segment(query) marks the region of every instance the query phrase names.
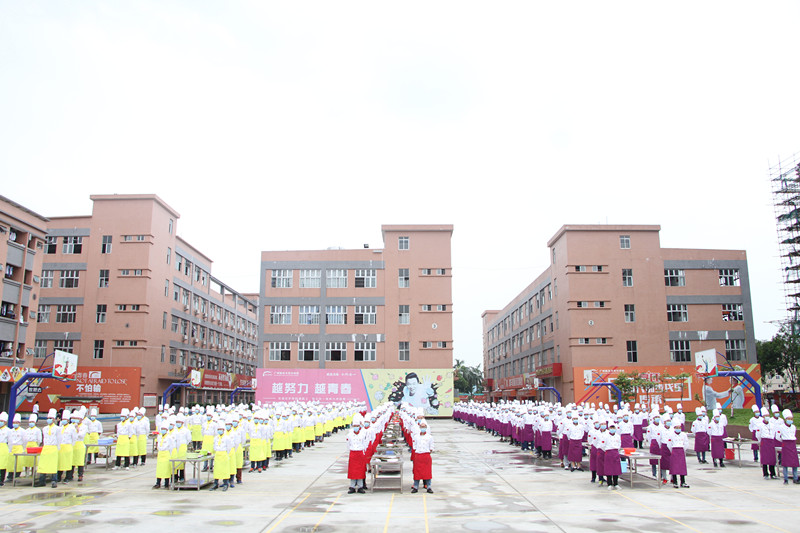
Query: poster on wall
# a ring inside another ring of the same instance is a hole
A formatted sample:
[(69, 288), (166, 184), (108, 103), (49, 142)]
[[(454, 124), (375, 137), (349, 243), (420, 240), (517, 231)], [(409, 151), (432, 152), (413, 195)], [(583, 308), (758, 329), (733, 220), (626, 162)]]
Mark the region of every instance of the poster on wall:
[[(64, 406), (60, 398), (64, 397), (75, 398), (100, 398), (99, 405), (99, 413), (117, 413), (123, 408), (131, 408), (139, 405), (141, 388), (140, 383), (141, 369), (136, 367), (80, 367), (73, 373), (75, 381), (60, 381), (56, 379), (43, 379), (39, 385), (41, 392), (27, 394), (20, 406), (20, 411), (32, 411), (34, 402), (39, 401), (40, 412), (46, 412), (51, 408), (60, 408)], [(76, 403), (71, 399), (70, 404)]]
[[(635, 399), (630, 403), (669, 405), (674, 409), (678, 403), (682, 403), (684, 411), (692, 411), (703, 404), (703, 376), (697, 374), (694, 366), (627, 366), (623, 367), (573, 367), (576, 403), (586, 402), (591, 403), (616, 403), (616, 396), (609, 387), (593, 385), (598, 382), (612, 382), (622, 372), (629, 374), (638, 373), (640, 377), (653, 384), (648, 388), (638, 388), (635, 392)], [(711, 387), (718, 392), (729, 391), (736, 383), (725, 377), (711, 377)], [(746, 363), (735, 368), (747, 372), (757, 383), (761, 380), (761, 365)], [(755, 402), (755, 396), (748, 386), (743, 388), (743, 408), (750, 408)], [(730, 407), (730, 397), (720, 401), (723, 408)]]
[(430, 369), (410, 370), (388, 369), (361, 370), (297, 369), (258, 369), (255, 399), (263, 403), (295, 401), (318, 401), (322, 403), (349, 401), (367, 402), (371, 409), (385, 402), (401, 403), (405, 402), (422, 409), (427, 416), (452, 416), (454, 392), (452, 369)]

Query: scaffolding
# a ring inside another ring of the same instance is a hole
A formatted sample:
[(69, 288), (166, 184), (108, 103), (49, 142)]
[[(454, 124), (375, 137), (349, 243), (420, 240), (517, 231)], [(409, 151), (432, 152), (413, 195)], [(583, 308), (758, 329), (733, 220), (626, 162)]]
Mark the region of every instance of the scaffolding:
[(791, 324), (793, 330), (798, 330), (800, 326), (800, 152), (791, 157), (781, 160), (769, 169), (769, 176), (772, 186), (773, 199), (777, 226), (782, 272), (783, 286), (786, 300), (787, 322)]

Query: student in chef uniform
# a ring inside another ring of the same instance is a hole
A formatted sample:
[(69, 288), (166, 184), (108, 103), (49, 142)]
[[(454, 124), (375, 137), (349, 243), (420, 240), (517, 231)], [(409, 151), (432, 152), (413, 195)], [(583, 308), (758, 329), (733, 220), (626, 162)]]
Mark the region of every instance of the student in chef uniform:
[[(661, 455), (661, 435), (664, 428), (661, 424), (661, 417), (655, 406), (653, 411), (650, 416), (652, 423), (648, 425), (645, 435), (645, 440), (648, 444), (650, 454)], [(650, 463), (653, 477), (656, 477), (657, 473), (657, 466), (659, 463), (659, 459), (650, 459)]]
[[(589, 464), (592, 475), (590, 482), (595, 484), (597, 477), (597, 452), (601, 439), (600, 422), (596, 419), (593, 420), (592, 428), (589, 432), (588, 443), (590, 447), (589, 459), (590, 465)], [(600, 481), (602, 484), (603, 480), (602, 475)]]
[[(84, 422), (85, 418), (85, 407), (79, 409), (72, 412), (71, 423), (75, 430), (75, 438), (73, 446), (73, 469), (77, 466), (78, 482), (82, 482), (85, 468), (86, 453), (85, 438), (87, 434), (87, 426)], [(73, 479), (73, 471), (69, 471), (69, 479)]]
[(761, 416), (762, 422), (758, 433), (760, 453), (760, 462), (762, 466), (762, 471), (764, 479), (777, 479), (775, 468), (776, 464), (775, 437), (773, 426), (770, 422), (769, 411), (766, 407), (762, 407)]
[(691, 431), (694, 436), (694, 450), (697, 456), (698, 462), (702, 464), (707, 464), (706, 454), (710, 449), (710, 438), (708, 432), (708, 421), (705, 415), (703, 408), (699, 407), (695, 409), (696, 419), (692, 422)]
[(347, 437), (347, 442), (349, 451), (348, 470), (348, 478), (350, 482), (348, 494), (357, 492), (362, 494), (365, 493), (363, 481), (366, 475), (366, 452), (367, 444), (365, 436), (362, 432), (362, 425), (363, 419), (360, 413), (356, 413), (353, 418), (352, 423), (352, 428)]
[(543, 458), (548, 459), (552, 459), (552, 434), (554, 429), (554, 425), (551, 419), (552, 415), (549, 411), (544, 411), (544, 414), (542, 418), (537, 424), (537, 430), (539, 435), (540, 443), (539, 449)]
[(682, 429), (681, 419), (676, 412), (673, 418), (672, 431), (667, 442), (670, 452), (670, 472), (674, 488), (678, 489), (678, 476), (680, 476), (680, 487), (685, 488), (689, 488), (686, 482), (687, 469), (685, 451), (688, 446), (688, 437)]
[(714, 409), (712, 413), (713, 418), (709, 424), (708, 429), (712, 459), (715, 467), (717, 466), (717, 461), (719, 461), (719, 466), (723, 468), (725, 467), (724, 460), (724, 427), (722, 423), (719, 410)]
[(99, 438), (103, 431), (102, 423), (97, 418), (97, 407), (93, 407), (90, 409), (88, 422), (86, 422), (87, 428), (87, 432), (84, 441), (87, 448), (87, 460), (89, 464), (96, 462), (97, 455), (99, 451), (99, 447), (97, 445)]
[(7, 427), (8, 415), (5, 411), (0, 414), (0, 486), (4, 485), (6, 470), (9, 469), (9, 464), (11, 461), (11, 468), (13, 468), (13, 460), (11, 454), (11, 444), (8, 442), (11, 435), (11, 430)]
[[(214, 419), (214, 410), (212, 406), (208, 406), (206, 409), (205, 418), (202, 428), (202, 440), (201, 451), (206, 454), (213, 454), (216, 456), (214, 447), (217, 434), (217, 423)], [(209, 465), (206, 460), (202, 471), (205, 472), (209, 470)]]
[(428, 431), (428, 427), (427, 423), (424, 419), (419, 422), (419, 431), (414, 435), (413, 440), (414, 457), (413, 466), (413, 486), (410, 492), (417, 493), (419, 486), (419, 481), (423, 480), (423, 487), (426, 488), (428, 493), (433, 493), (432, 486), (432, 465), (431, 454), (434, 450), (434, 441), (433, 437)]
[(230, 463), (230, 451), (233, 447), (230, 439), (226, 434), (225, 426), (221, 420), (217, 420), (215, 424), (217, 434), (214, 437), (212, 444), (214, 456), (213, 468), (214, 484), (209, 490), (218, 490), (220, 481), (223, 483), (222, 490), (227, 491), (229, 486), (230, 470), (229, 461)]
[(619, 454), (619, 450), (621, 445), (621, 439), (617, 432), (616, 424), (612, 423), (608, 427), (608, 434), (605, 438), (603, 446), (604, 450), (604, 470), (609, 490), (619, 490), (618, 480), (621, 473), (621, 463)]
[(751, 439), (756, 442), (750, 445), (753, 452), (754, 462), (759, 462), (759, 449), (758, 440), (756, 433), (760, 430), (760, 426), (762, 422), (760, 419), (761, 416), (760, 411), (757, 405), (752, 405), (753, 416), (750, 418), (748, 428), (751, 432)]
[(129, 420), (130, 411), (126, 408), (122, 408), (120, 415), (120, 421), (116, 426), (116, 430), (117, 440), (115, 450), (116, 460), (114, 470), (120, 469), (122, 462), (124, 457), (124, 468), (128, 471), (130, 466), (131, 444), (131, 433), (132, 429)]
[(682, 431), (685, 432), (687, 428), (685, 424), (685, 414), (683, 411), (682, 404), (678, 403), (676, 407), (677, 412), (673, 416), (672, 421), (673, 429), (676, 424), (678, 421)]
[(43, 448), (39, 458), (38, 467), (39, 480), (36, 486), (44, 486), (48, 476), (50, 476), (52, 489), (57, 487), (57, 478), (61, 432), (59, 427), (54, 423), (58, 413), (52, 407), (47, 414), (47, 425), (42, 431), (43, 441), (42, 439)]
[(68, 483), (73, 480), (73, 457), (74, 445), (77, 439), (77, 433), (71, 419), (71, 412), (65, 408), (62, 414), (60, 430), (60, 440), (57, 481), (61, 482), (63, 477), (64, 483)]
[(192, 439), (192, 447), (193, 451), (200, 450), (202, 446), (203, 434), (203, 429), (202, 425), (204, 417), (202, 416), (202, 412), (200, 406), (196, 404), (192, 409), (191, 415), (187, 416), (186, 421), (190, 430)]
[[(192, 435), (185, 423), (188, 417), (180, 413), (176, 416), (174, 434), (176, 454), (176, 458), (185, 460), (187, 457), (189, 446), (192, 445)], [(185, 462), (175, 463), (174, 469), (175, 471), (175, 479), (185, 481)]]
[(634, 411), (631, 417), (631, 421), (633, 425), (633, 438), (635, 446), (640, 449), (643, 447), (644, 435), (644, 422), (646, 419), (646, 413), (641, 408), (640, 404), (636, 403), (634, 407)]
[(775, 434), (776, 446), (781, 446), (781, 463), (783, 470), (784, 484), (788, 484), (788, 469), (791, 468), (792, 472), (792, 477), (794, 484), (800, 484), (797, 471), (800, 466), (800, 461), (798, 457), (797, 446), (796, 428), (793, 424), (793, 414), (789, 409), (785, 409), (782, 413), (783, 417), (783, 422), (781, 427), (777, 429)]
[(617, 427), (617, 433), (620, 437), (622, 448), (635, 448), (633, 434), (634, 427), (631, 419), (629, 411), (626, 410), (622, 412), (621, 420), (616, 423)]
[[(26, 448), (31, 447), (40, 447), (42, 444), (42, 430), (37, 427), (38, 415), (36, 414), (30, 414), (28, 422), (28, 427), (26, 430)], [(25, 457), (24, 462), (26, 469), (31, 469), (34, 465), (34, 457)]]
[(8, 481), (13, 481), (14, 477), (19, 475), (24, 470), (24, 464), (21, 457), (16, 463), (16, 470), (15, 465), (14, 454), (25, 452), (26, 436), (26, 431), (21, 426), (21, 414), (15, 413), (12, 423), (12, 427), (8, 435), (8, 442), (11, 454), (8, 459), (7, 472), (8, 470)]
[(599, 481), (598, 486), (602, 487), (604, 483), (608, 483), (608, 479), (605, 474), (605, 444), (609, 435), (608, 430), (608, 424), (603, 417), (598, 415), (600, 419), (599, 426), (599, 433), (597, 439), (596, 463), (597, 473)]
[(235, 463), (231, 465), (236, 479), (236, 484), (242, 484), (242, 471), (244, 463), (244, 446), (246, 439), (245, 427), (243, 426), (239, 415), (234, 415), (232, 422), (232, 431), (235, 436)]
[(581, 462), (582, 460), (582, 442), (584, 431), (579, 419), (576, 414), (569, 422), (567, 426), (568, 448), (567, 459), (570, 463), (569, 471), (573, 471), (576, 470), (583, 471)]
[(671, 465), (671, 455), (670, 442), (675, 433), (672, 430), (672, 425), (671, 412), (665, 409), (664, 416), (662, 420), (662, 424), (663, 428), (661, 434), (661, 464), (660, 462), (661, 469), (662, 483), (666, 484)]
[(266, 457), (266, 444), (264, 441), (261, 420), (262, 413), (258, 411), (254, 415), (252, 425), (250, 428), (250, 444), (249, 451), (250, 467), (249, 472), (261, 471), (261, 466), (262, 462)]
[(145, 466), (147, 453), (148, 435), (150, 432), (150, 420), (145, 415), (145, 407), (141, 407), (136, 410), (136, 416), (133, 423), (135, 428), (136, 438), (137, 457), (134, 457), (134, 465), (141, 464), (141, 466)]
[(168, 422), (162, 418), (162, 423), (159, 429), (159, 433), (156, 443), (157, 454), (156, 465), (156, 482), (152, 489), (161, 489), (161, 480), (164, 480), (165, 489), (169, 489), (169, 481), (172, 473), (171, 464), (172, 452), (175, 446), (175, 440), (169, 433), (169, 429)]

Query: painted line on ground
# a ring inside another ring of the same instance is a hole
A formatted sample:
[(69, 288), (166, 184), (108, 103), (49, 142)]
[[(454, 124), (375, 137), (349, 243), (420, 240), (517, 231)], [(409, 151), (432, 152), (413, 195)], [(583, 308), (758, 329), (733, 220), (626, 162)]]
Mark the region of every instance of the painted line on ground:
[(656, 509), (646, 505), (631, 498), (618, 491), (613, 494), (622, 497), (652, 512), (662, 516), (668, 519), (689, 529), (698, 533), (702, 533), (701, 531), (678, 520)]

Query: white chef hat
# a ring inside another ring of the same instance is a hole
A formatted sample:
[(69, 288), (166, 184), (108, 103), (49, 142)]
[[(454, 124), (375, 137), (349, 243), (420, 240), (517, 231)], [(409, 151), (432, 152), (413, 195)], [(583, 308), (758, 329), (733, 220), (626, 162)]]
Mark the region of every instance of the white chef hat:
[(48, 412), (48, 418), (56, 418), (57, 414), (57, 412), (55, 408), (50, 408)]
[(759, 410), (758, 406), (754, 404), (751, 408), (752, 408), (753, 412), (759, 412)]
[(720, 411), (718, 409), (714, 409), (712, 413), (713, 416), (715, 417), (720, 416)]
[(769, 410), (766, 406), (762, 406), (761, 411), (761, 415), (764, 416), (768, 416), (769, 414)]
[(8, 422), (8, 413), (4, 411), (5, 412), (0, 413), (0, 421)]
[(722, 407), (720, 403), (718, 402), (716, 402), (716, 409), (722, 409)]
[(65, 408), (62, 414), (62, 420), (66, 420), (71, 418), (71, 414), (69, 410)]
[(779, 412), (779, 409), (777, 405), (776, 404), (772, 404), (771, 409), (772, 412), (775, 413)]
[(13, 420), (13, 423), (21, 423), (21, 414), (19, 413), (15, 413)]
[(792, 411), (788, 409), (784, 409), (782, 413), (783, 418), (788, 419), (793, 419), (793, 415)]
[(29, 415), (29, 421), (37, 422), (38, 420), (38, 415), (35, 413), (33, 413)]
[(97, 416), (98, 412), (97, 408), (96, 407), (92, 407), (90, 410), (90, 416)]

